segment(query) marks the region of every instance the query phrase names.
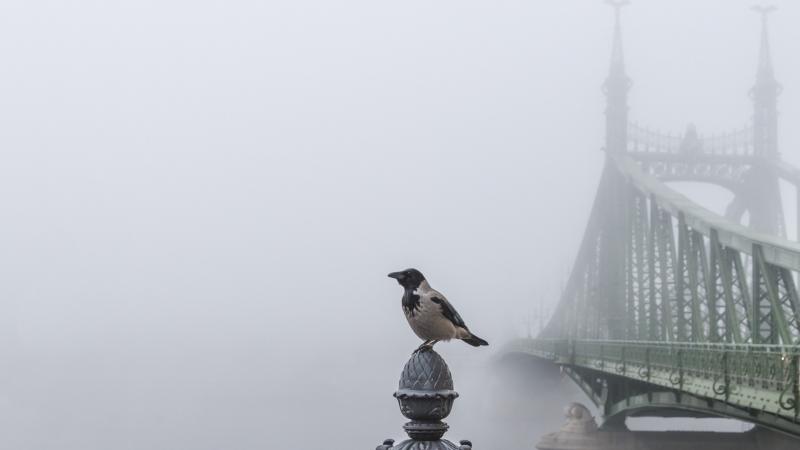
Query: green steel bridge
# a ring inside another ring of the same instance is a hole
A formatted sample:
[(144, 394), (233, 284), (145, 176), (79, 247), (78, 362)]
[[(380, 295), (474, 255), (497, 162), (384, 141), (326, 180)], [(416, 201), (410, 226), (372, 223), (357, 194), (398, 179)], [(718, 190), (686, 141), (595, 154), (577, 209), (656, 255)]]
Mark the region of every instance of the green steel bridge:
[[(627, 99), (631, 83), (625, 72), (620, 25), (620, 2), (614, 2), (616, 17), (611, 66), (604, 88), (607, 99), (605, 165), (587, 226), (572, 271), (551, 319), (536, 338), (521, 339), (510, 344), (508, 353), (520, 353), (556, 364), (590, 397), (603, 414), (603, 426), (609, 430), (622, 425), (628, 416), (732, 417), (800, 437), (800, 303), (796, 284), (800, 267), (800, 244), (787, 238), (779, 185), (781, 178), (796, 187), (800, 204), (800, 170), (781, 160), (777, 143), (777, 99), (782, 88), (774, 76), (768, 39), (767, 16), (772, 8), (756, 8), (762, 15), (762, 36), (756, 82), (750, 93), (754, 108), (752, 124), (732, 132), (703, 137), (690, 125), (683, 135), (661, 134), (630, 122)], [(694, 181), (722, 186), (734, 195), (723, 216), (710, 212), (669, 186), (670, 181)]]

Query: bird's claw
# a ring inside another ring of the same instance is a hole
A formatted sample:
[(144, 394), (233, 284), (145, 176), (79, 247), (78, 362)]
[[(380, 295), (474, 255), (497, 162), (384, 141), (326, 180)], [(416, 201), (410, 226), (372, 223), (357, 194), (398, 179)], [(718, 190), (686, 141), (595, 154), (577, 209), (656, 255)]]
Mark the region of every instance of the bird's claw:
[(432, 351), (434, 345), (425, 343), (421, 345), (414, 351), (414, 354), (427, 352), (428, 351)]

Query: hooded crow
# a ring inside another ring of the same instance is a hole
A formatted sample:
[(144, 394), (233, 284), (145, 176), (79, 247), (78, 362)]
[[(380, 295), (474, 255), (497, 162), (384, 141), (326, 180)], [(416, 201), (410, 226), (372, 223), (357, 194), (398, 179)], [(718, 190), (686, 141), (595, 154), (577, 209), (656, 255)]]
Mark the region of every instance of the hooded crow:
[(403, 271), (390, 273), (388, 276), (397, 280), (404, 289), (402, 300), (402, 308), (410, 326), (416, 335), (425, 342), (416, 351), (431, 349), (435, 343), (441, 340), (460, 339), (474, 347), (488, 345), (486, 341), (471, 333), (459, 314), (442, 294), (432, 288), (421, 272), (412, 268)]

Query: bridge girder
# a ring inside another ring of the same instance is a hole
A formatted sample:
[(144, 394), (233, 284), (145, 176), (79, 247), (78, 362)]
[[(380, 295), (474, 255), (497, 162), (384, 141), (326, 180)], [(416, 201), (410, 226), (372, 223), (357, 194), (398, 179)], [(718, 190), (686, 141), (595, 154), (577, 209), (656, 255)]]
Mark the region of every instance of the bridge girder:
[(701, 208), (641, 171), (636, 163), (624, 156), (609, 157), (601, 183), (589, 226), (556, 314), (561, 317), (546, 329), (547, 336), (568, 335), (577, 339), (644, 339), (652, 341), (668, 341), (800, 344), (800, 304), (793, 274), (800, 271), (800, 245), (750, 231), (738, 225), (729, 223)]

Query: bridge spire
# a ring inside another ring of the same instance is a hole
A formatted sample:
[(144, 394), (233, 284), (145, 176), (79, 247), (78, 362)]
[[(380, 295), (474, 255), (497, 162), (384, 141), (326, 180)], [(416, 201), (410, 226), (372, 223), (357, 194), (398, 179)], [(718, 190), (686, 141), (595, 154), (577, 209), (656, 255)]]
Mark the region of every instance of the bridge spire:
[(624, 292), (625, 268), (624, 252), (625, 238), (625, 226), (624, 217), (625, 181), (616, 170), (610, 156), (627, 152), (628, 130), (628, 106), (627, 97), (631, 82), (625, 71), (621, 27), (621, 8), (627, 4), (628, 0), (605, 0), (614, 10), (614, 34), (610, 69), (602, 88), (606, 96), (606, 168), (601, 179), (601, 195), (604, 199), (601, 229), (610, 231), (598, 239), (599, 263), (597, 270), (599, 281), (596, 293), (597, 297), (603, 304), (598, 321), (605, 323), (608, 339), (624, 339), (625, 325)]
[(609, 73), (609, 77), (621, 76), (625, 76), (624, 57), (620, 15), (621, 9), (629, 3), (627, 0), (607, 0), (606, 3), (614, 8), (614, 13), (615, 21), (613, 41), (611, 60), (611, 64)]
[(753, 6), (751, 9), (761, 15), (761, 37), (758, 72), (757, 76), (759, 82), (770, 81), (774, 81), (774, 73), (772, 65), (771, 53), (770, 49), (768, 27), (768, 15), (778, 9), (774, 6), (769, 6)]
[(751, 8), (761, 16), (761, 39), (756, 82), (750, 93), (753, 103), (753, 145), (755, 154), (760, 161), (749, 171), (747, 193), (751, 227), (763, 232), (781, 236), (785, 235), (785, 227), (777, 175), (768, 161), (779, 159), (778, 148), (777, 99), (782, 87), (775, 79), (769, 43), (768, 24), (768, 15), (777, 9), (773, 6), (755, 6)]
[(613, 7), (615, 20), (613, 42), (610, 66), (608, 76), (603, 86), (603, 90), (607, 97), (606, 120), (607, 124), (606, 131), (606, 151), (610, 153), (618, 153), (626, 151), (627, 143), (628, 111), (627, 94), (631, 83), (625, 71), (620, 12), (622, 8), (630, 2), (626, 0), (606, 0), (607, 4)]
[(751, 8), (761, 16), (761, 38), (756, 83), (751, 92), (754, 104), (754, 139), (755, 151), (757, 155), (768, 158), (777, 158), (778, 154), (777, 137), (777, 98), (782, 88), (775, 78), (770, 49), (768, 27), (768, 15), (778, 8), (771, 6), (755, 6)]

